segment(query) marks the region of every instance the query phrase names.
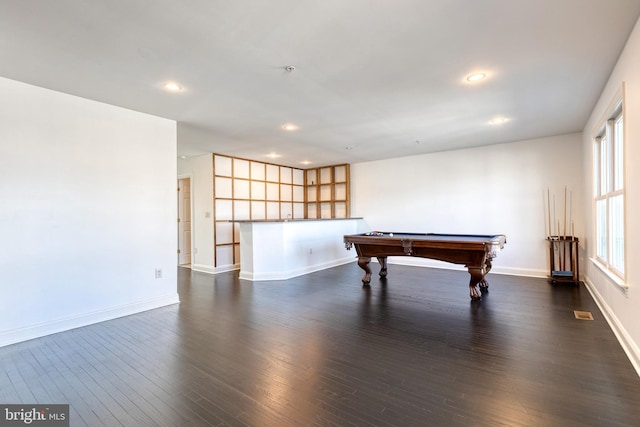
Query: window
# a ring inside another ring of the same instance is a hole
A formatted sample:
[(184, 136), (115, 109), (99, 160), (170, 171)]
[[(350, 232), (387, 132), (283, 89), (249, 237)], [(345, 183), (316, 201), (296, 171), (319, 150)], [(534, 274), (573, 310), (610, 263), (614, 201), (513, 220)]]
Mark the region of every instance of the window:
[(625, 272), (624, 195), (624, 114), (621, 96), (610, 111), (609, 115), (596, 134), (594, 141), (594, 190), (595, 224), (595, 252), (596, 258), (606, 270), (623, 280)]

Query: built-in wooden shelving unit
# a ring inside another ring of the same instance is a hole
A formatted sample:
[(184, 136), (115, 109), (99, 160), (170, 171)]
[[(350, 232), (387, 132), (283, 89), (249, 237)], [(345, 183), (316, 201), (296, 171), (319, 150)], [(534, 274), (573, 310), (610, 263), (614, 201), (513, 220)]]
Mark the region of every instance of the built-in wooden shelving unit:
[(215, 266), (226, 266), (238, 264), (240, 255), (239, 244), (239, 224), (232, 221), (245, 220), (272, 220), (318, 218), (349, 218), (349, 165), (329, 166), (307, 170), (221, 155), (213, 154), (213, 181)]
[(344, 164), (310, 169), (305, 169), (305, 186), (306, 190), (305, 207), (305, 218), (348, 218), (350, 215), (350, 204), (349, 197), (350, 193), (349, 172), (349, 164)]

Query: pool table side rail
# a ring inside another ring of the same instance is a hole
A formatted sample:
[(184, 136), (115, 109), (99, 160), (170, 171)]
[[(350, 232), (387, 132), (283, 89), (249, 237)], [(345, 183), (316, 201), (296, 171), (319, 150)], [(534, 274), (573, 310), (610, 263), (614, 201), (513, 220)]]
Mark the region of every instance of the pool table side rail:
[[(456, 239), (416, 239), (408, 236), (427, 236), (426, 234), (408, 233), (401, 233), (391, 236), (387, 235), (380, 236), (359, 234), (355, 235), (344, 235), (345, 248), (350, 249), (353, 244), (359, 257), (409, 256), (434, 259), (457, 264), (474, 265), (484, 265), (485, 259), (493, 259), (499, 250), (503, 248), (506, 242), (506, 237), (502, 235), (487, 236), (486, 240), (470, 239), (466, 240)], [(453, 235), (459, 238), (463, 235)], [(481, 236), (467, 236), (476, 238)], [(444, 237), (450, 235), (438, 235)]]
[(506, 243), (506, 235), (449, 235), (430, 233), (426, 234), (416, 233), (393, 233), (393, 236), (388, 235), (391, 233), (386, 233), (380, 236), (363, 234), (347, 235), (344, 236), (344, 243), (374, 244), (388, 246), (394, 246), (403, 241), (410, 241), (424, 247), (439, 247), (437, 248), (457, 246), (465, 248), (481, 249), (489, 245), (494, 246), (498, 246), (501, 250)]

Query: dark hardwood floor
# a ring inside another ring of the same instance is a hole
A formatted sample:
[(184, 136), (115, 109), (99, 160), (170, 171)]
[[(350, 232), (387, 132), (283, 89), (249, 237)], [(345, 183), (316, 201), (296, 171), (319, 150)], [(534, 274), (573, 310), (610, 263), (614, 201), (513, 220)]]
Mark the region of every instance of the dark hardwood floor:
[[(238, 280), (237, 271), (213, 276), (179, 268), (180, 304), (0, 348), (0, 403), (70, 403), (72, 426), (377, 426), (640, 426), (640, 379), (584, 286), (550, 285), (545, 280), (489, 274), (490, 292), (478, 303), (468, 299), (468, 273), (392, 265), (385, 282), (374, 276), (370, 288), (361, 287), (362, 272), (355, 263), (285, 281), (251, 282)], [(594, 320), (576, 320), (573, 310), (592, 312)]]

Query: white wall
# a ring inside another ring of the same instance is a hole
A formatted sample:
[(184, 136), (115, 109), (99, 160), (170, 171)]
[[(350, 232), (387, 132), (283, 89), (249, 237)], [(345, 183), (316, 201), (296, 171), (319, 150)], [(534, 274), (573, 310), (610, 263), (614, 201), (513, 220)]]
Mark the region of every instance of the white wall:
[[(0, 235), (3, 243), (0, 252), (0, 346), (6, 344), (178, 302), (176, 266), (176, 124), (172, 121), (0, 78), (0, 196), (2, 203), (0, 214)], [(155, 279), (155, 271), (162, 269), (162, 278)]]
[(198, 271), (213, 273), (215, 269), (214, 265), (214, 226), (213, 203), (213, 154), (207, 154), (184, 159), (178, 159), (178, 175), (191, 176), (192, 204), (192, 244), (193, 248), (191, 269)]
[(592, 160), (593, 131), (597, 124), (607, 112), (608, 105), (624, 82), (625, 90), (625, 137), (626, 237), (626, 250), (627, 290), (613, 283), (591, 261), (587, 261), (585, 267), (586, 282), (608, 319), (636, 369), (640, 374), (640, 322), (638, 318), (640, 310), (640, 223), (640, 170), (637, 166), (640, 162), (640, 23), (636, 23), (635, 28), (583, 131), (584, 175), (584, 185), (587, 190), (583, 208), (589, 225), (586, 229), (588, 256), (594, 256), (594, 242), (595, 226), (591, 194), (593, 181)]
[[(547, 218), (546, 201), (548, 188), (556, 200), (556, 217), (562, 221), (564, 208), (564, 189), (566, 185), (573, 202), (573, 216), (577, 236), (581, 236), (583, 219), (577, 207), (581, 206), (582, 186), (581, 137), (579, 133), (560, 136), (475, 148), (355, 164), (351, 166), (352, 216), (363, 216), (372, 230), (388, 231), (486, 234), (506, 234), (507, 244), (494, 263), (494, 272), (545, 277), (548, 273)], [(398, 263), (433, 265), (455, 268), (453, 265), (405, 257), (394, 259)]]

